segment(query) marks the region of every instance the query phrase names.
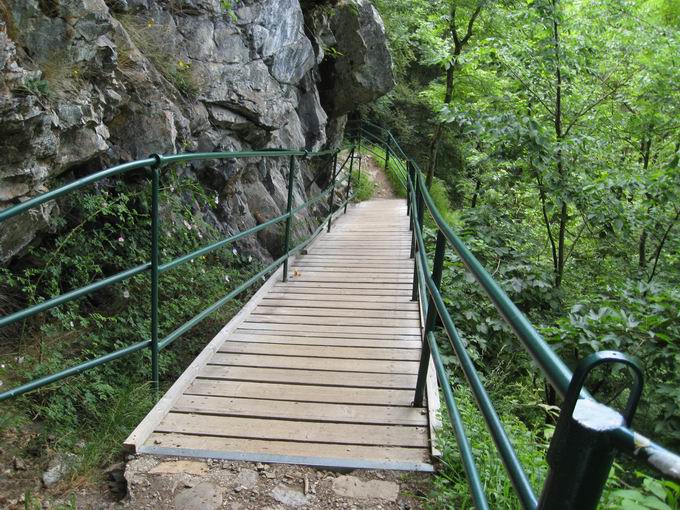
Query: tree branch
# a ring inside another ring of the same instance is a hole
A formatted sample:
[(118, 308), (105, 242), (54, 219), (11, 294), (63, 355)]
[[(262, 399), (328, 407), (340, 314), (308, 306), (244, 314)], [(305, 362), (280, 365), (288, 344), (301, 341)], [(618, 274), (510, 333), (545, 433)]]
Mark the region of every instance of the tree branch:
[(468, 22), (466, 33), (461, 42), (461, 46), (465, 45), (471, 37), (473, 33), (473, 26), (476, 19), (479, 15), (481, 11), (482, 7), (482, 3), (479, 3), (476, 8)]
[(680, 217), (680, 209), (677, 209), (675, 217), (671, 221), (665, 231), (663, 236), (656, 249), (655, 254), (654, 262), (651, 274), (647, 282), (649, 284), (651, 282), (655, 275), (659, 259), (664, 245), (666, 241), (671, 230)]
[(460, 47), (460, 42), (457, 30), (456, 23), (456, 7), (454, 2), (451, 10), (450, 29), (454, 42), (456, 48)]

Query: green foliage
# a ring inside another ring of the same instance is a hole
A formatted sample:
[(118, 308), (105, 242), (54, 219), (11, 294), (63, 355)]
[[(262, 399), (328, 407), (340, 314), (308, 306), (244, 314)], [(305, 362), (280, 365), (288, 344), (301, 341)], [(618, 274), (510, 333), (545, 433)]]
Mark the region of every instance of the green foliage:
[[(389, 35), (399, 83), (390, 94), (364, 109), (363, 116), (392, 129), (405, 151), (425, 169), (436, 121), (445, 121), (438, 158), (437, 177), (431, 191), (442, 210), (445, 196), (456, 213), (448, 220), (496, 280), (571, 367), (594, 350), (613, 349), (637, 355), (646, 368), (647, 382), (634, 426), (670, 448), (679, 449), (678, 300), (677, 288), (680, 281), (680, 196), (680, 145), (677, 138), (679, 105), (677, 56), (680, 51), (677, 2), (658, 0), (583, 3), (570, 0), (490, 3), (412, 0), (376, 1)], [(496, 404), (504, 406), (512, 392), (532, 395), (537, 404), (531, 411), (519, 402), (508, 412), (517, 416), (537, 438), (559, 402), (543, 391), (543, 378), (457, 256), (449, 251), (446, 256), (443, 283), (445, 301)], [(648, 474), (636, 479), (629, 468), (610, 481), (603, 508), (665, 508), (677, 505), (673, 490)], [(594, 374), (588, 386), (600, 400), (619, 408), (625, 396), (626, 373), (615, 369)], [(451, 26), (453, 7), (462, 32), (473, 8), (483, 5), (472, 39), (459, 56), (452, 53)], [(457, 66), (449, 105), (443, 103), (447, 86), (444, 70)], [(450, 349), (442, 348), (450, 367), (458, 363)], [(435, 236), (426, 227), (426, 241), (433, 246)], [(500, 500), (491, 507), (510, 508), (514, 505)]]
[[(144, 180), (131, 186), (120, 181), (103, 183), (94, 192), (72, 195), (60, 205), (66, 213), (54, 226), (55, 234), (39, 246), (31, 249), (24, 265), (0, 269), (0, 275), (10, 290), (20, 296), (21, 305), (30, 305), (145, 262), (150, 258), (150, 203), (149, 182)], [(147, 338), (150, 330), (149, 307), (150, 275), (143, 274), (51, 310), (3, 333), (8, 335), (4, 343), (12, 346), (14, 354), (1, 358), (0, 376), (5, 388), (49, 374)], [(122, 441), (153, 403), (147, 383), (150, 377), (150, 353), (145, 351), (128, 356), (18, 398), (15, 411), (43, 422), (46, 430), (59, 437), (57, 448), (72, 449), (80, 437), (90, 441), (82, 454), (81, 470), (87, 472), (105, 463), (120, 452)], [(166, 335), (214, 302), (257, 271), (257, 265), (230, 246), (199, 258), (162, 274), (160, 286), (160, 335)], [(224, 236), (204, 221), (200, 212), (216, 207), (215, 198), (207, 196), (195, 181), (178, 177), (172, 168), (163, 175), (161, 194), (162, 213), (161, 260), (168, 261)], [(182, 337), (160, 355), (160, 371), (164, 381), (173, 382), (187, 363), (239, 308), (240, 302), (232, 301)], [(22, 419), (0, 422), (4, 430)]]
[[(543, 328), (543, 332), (562, 356), (568, 359), (574, 357), (579, 358), (596, 351), (622, 349), (644, 361), (647, 366), (655, 369), (647, 371), (646, 389), (636, 424), (649, 434), (666, 438), (675, 448), (680, 447), (680, 375), (677, 369), (680, 364), (680, 346), (676, 339), (680, 337), (680, 325), (677, 319), (680, 314), (680, 292), (676, 289), (655, 285), (648, 285), (638, 282), (627, 282), (620, 287), (613, 288), (609, 292), (590, 297), (587, 301), (576, 302), (567, 315), (558, 319), (555, 326)], [(616, 388), (604, 387), (614, 393)], [(601, 386), (601, 381), (592, 385)]]
[(680, 510), (680, 485), (670, 481), (664, 481), (655, 479), (643, 472), (635, 472), (636, 485), (632, 486), (618, 479), (617, 473), (621, 468), (615, 464), (610, 481), (620, 488), (614, 488), (603, 495), (602, 507), (606, 509), (637, 510)]
[[(144, 18), (137, 15), (127, 14), (119, 18), (134, 44), (154, 66), (158, 72), (182, 94), (191, 97), (197, 96), (202, 83), (200, 77), (193, 68), (191, 61), (186, 57), (180, 58), (167, 45), (167, 34), (168, 28), (155, 22), (154, 18)], [(121, 43), (119, 51), (123, 58), (120, 65), (124, 68), (131, 64), (129, 53), (132, 49)], [(231, 15), (235, 16), (232, 10)]]
[(238, 18), (234, 10), (235, 5), (237, 2), (237, 0), (220, 0), (221, 5), (223, 9), (234, 23), (239, 19)]
[(377, 186), (369, 177), (366, 172), (359, 173), (355, 171), (352, 175), (352, 189), (354, 193), (354, 201), (359, 202), (369, 200), (373, 197)]
[(199, 91), (199, 85), (192, 71), (192, 64), (181, 59), (173, 66), (171, 66), (167, 73), (167, 77), (182, 94), (192, 97), (197, 95)]
[(50, 84), (47, 80), (34, 78), (32, 79), (28, 79), (21, 88), (21, 91), (27, 94), (34, 95), (45, 99), (50, 97), (52, 93), (51, 91)]
[[(23, 506), (24, 510), (41, 510), (44, 508), (43, 501), (33, 495), (31, 491), (26, 491), (24, 494), (24, 501)], [(72, 494), (67, 503), (53, 505), (51, 503), (49, 507), (55, 510), (77, 510), (77, 500), (76, 496)]]
[[(404, 198), (406, 197), (406, 191), (402, 182), (403, 177), (404, 179), (406, 165), (404, 161), (391, 154), (386, 171), (387, 176), (393, 191), (396, 196)], [(381, 165), (384, 169), (385, 153), (384, 149), (375, 145), (371, 145), (367, 147), (363, 144), (361, 146), (362, 154), (373, 157), (377, 164)]]
[[(494, 444), (467, 386), (460, 384), (454, 384), (454, 393), (469, 441), (473, 450), (477, 469), (484, 486), (490, 508), (518, 510), (522, 508), (501, 462)], [(428, 508), (439, 509), (447, 508), (468, 509), (474, 508), (467, 486), (467, 481), (456, 441), (443, 404), (442, 418), (444, 426), (438, 436), (438, 447), (442, 452), (442, 460), (443, 468), (436, 477), (433, 490), (428, 499)], [(551, 430), (533, 432), (511, 411), (500, 414), (501, 420), (534, 489), (540, 491), (547, 468), (544, 459)], [(499, 406), (502, 410), (508, 403), (499, 402)]]

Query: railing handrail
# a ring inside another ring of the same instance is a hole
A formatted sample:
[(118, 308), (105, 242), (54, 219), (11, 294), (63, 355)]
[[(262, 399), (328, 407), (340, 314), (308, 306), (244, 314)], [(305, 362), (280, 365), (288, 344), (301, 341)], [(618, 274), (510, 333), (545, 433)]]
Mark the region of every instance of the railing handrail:
[[(419, 300), (425, 322), (423, 326), (423, 350), (414, 405), (422, 401), (428, 362), (431, 356), (443, 392), (475, 506), (479, 509), (487, 509), (488, 505), (464, 429), (433, 332), (437, 315), (443, 325), (469, 385), (523, 508), (528, 509), (581, 509), (596, 507), (611, 465), (614, 449), (638, 459), (668, 478), (680, 481), (680, 457), (629, 428), (642, 387), (642, 373), (637, 361), (619, 353), (609, 351), (592, 355), (579, 364), (576, 377), (562, 360), (552, 349), (447, 223), (428, 191), (422, 171), (415, 162), (407, 157), (389, 130), (372, 125), (381, 130), (382, 138), (359, 126), (357, 132), (385, 151), (384, 161), (386, 170), (391, 159), (402, 157), (410, 168), (397, 177), (405, 188), (412, 232), (412, 255), (415, 259), (413, 298)], [(538, 501), (473, 365), (443, 299), (439, 286), (446, 244), (451, 245), (465, 266), (485, 292), (504, 320), (512, 329), (535, 364), (565, 402), (548, 455), (551, 468), (541, 495)], [(596, 402), (583, 386), (586, 373), (599, 363), (624, 363), (633, 369), (636, 379), (624, 416), (612, 409)], [(437, 246), (431, 275), (422, 233), (423, 213), (427, 209), (437, 229)], [(582, 442), (587, 437), (590, 442), (585, 449), (580, 449), (577, 439)], [(577, 409), (580, 403), (588, 403), (586, 413)], [(379, 155), (375, 150), (368, 148), (369, 153)]]
[[(102, 180), (140, 169), (151, 169), (154, 173), (152, 182), (154, 205), (152, 215), (152, 260), (4, 316), (0, 318), (0, 328), (80, 298), (106, 287), (149, 271), (154, 275), (159, 275), (187, 262), (233, 243), (245, 237), (285, 221), (287, 234), (289, 234), (293, 218), (299, 212), (334, 194), (337, 186), (345, 181), (337, 178), (350, 160), (344, 199), (335, 209), (331, 201), (328, 215), (322, 219), (320, 226), (306, 239), (293, 248), (289, 247), (289, 235), (285, 238), (284, 254), (242, 284), (161, 339), (157, 337), (157, 323), (152, 328), (152, 338), (128, 346), (0, 393), (0, 401), (17, 396), (149, 347), (157, 353), (230, 300), (256, 283), (260, 278), (283, 265), (286, 280), (288, 258), (304, 249), (328, 223), (329, 230), (332, 216), (353, 198), (351, 187), (352, 169), (355, 157), (355, 149), (353, 145), (313, 152), (304, 150), (272, 149), (253, 151), (202, 152), (167, 155), (154, 154), (148, 158), (120, 164), (97, 172), (0, 211), (0, 224), (15, 216)], [(333, 166), (331, 183), (318, 193), (296, 207), (292, 207), (293, 193), (289, 190), (288, 203), (286, 212), (244, 231), (224, 238), (167, 262), (161, 264), (158, 255), (158, 246), (157, 242), (159, 169), (170, 164), (198, 160), (233, 159), (272, 157), (289, 157), (289, 187), (294, 183), (295, 157), (311, 158), (330, 155)], [(338, 169), (337, 165), (337, 154), (342, 150), (348, 150), (348, 156)], [(157, 360), (152, 360), (154, 384), (158, 385)], [(158, 283), (152, 281), (152, 287), (157, 289)], [(157, 311), (157, 306), (151, 306)]]

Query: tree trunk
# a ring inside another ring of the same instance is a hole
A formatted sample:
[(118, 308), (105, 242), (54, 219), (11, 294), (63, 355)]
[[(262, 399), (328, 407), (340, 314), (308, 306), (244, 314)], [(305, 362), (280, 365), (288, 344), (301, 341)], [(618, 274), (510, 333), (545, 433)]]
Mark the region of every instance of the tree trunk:
[[(564, 139), (564, 135), (562, 125), (562, 82), (560, 48), (560, 40), (559, 27), (557, 17), (557, 0), (553, 0), (553, 40), (555, 55), (555, 84), (556, 90), (554, 120), (554, 127), (556, 138), (557, 147), (556, 156), (556, 167), (559, 178), (559, 186), (560, 192), (564, 192), (566, 185), (566, 179), (562, 146)], [(559, 229), (557, 243), (557, 261), (555, 277), (555, 288), (561, 287), (564, 273), (566, 235), (566, 229), (568, 221), (568, 205), (565, 199), (562, 197), (559, 218)]]
[[(646, 253), (648, 233), (645, 227), (643, 227), (639, 240), (638, 253), (638, 270), (640, 275), (646, 270), (647, 262), (647, 258)], [(651, 146), (651, 133), (649, 136), (643, 135), (641, 143), (641, 160), (643, 172), (647, 172), (649, 166)], [(648, 193), (646, 198), (651, 199), (650, 195)]]
[[(449, 34), (453, 40), (453, 50), (449, 66), (446, 71), (446, 90), (444, 100), (444, 105), (450, 104), (452, 99), (454, 73), (459, 69), (459, 57), (462, 51), (472, 37), (474, 24), (481, 11), (483, 3), (479, 2), (468, 21), (465, 34), (461, 39), (459, 36), (456, 19), (456, 0), (453, 0), (450, 5), (451, 9), (449, 20)], [(442, 122), (438, 122), (435, 128), (432, 139), (430, 144), (428, 162), (426, 181), (428, 188), (431, 186), (437, 164), (437, 158), (439, 147), (444, 130), (444, 126)]]
[[(431, 185), (434, 177), (437, 161), (438, 152), (445, 125), (441, 122), (437, 122), (430, 145), (429, 151), (427, 172), (426, 177), (426, 184), (429, 189)], [(454, 73), (458, 65), (454, 63), (447, 69), (446, 80), (446, 90), (444, 100), (444, 105), (450, 105), (452, 98)], [(457, 58), (460, 53), (460, 49), (456, 49), (454, 52), (454, 58)]]
[(479, 194), (481, 187), (481, 178), (477, 175), (475, 182), (475, 188), (470, 207), (475, 208), (477, 204)]

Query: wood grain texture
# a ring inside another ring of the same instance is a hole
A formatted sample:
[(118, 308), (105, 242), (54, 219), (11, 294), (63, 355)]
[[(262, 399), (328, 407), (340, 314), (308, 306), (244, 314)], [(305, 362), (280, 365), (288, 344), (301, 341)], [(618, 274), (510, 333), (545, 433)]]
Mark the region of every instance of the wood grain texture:
[(412, 407), (421, 349), (421, 311), (418, 303), (410, 300), (414, 261), (410, 258), (411, 236), (404, 200), (377, 200), (350, 207), (347, 214), (337, 218), (330, 233), (324, 233), (290, 265), (288, 282), (274, 281), (240, 319), (185, 377), (181, 390), (176, 392), (160, 420), (156, 417), (139, 451), (161, 454), (294, 462), (351, 467), (378, 465), (384, 468), (430, 470), (431, 412)]

